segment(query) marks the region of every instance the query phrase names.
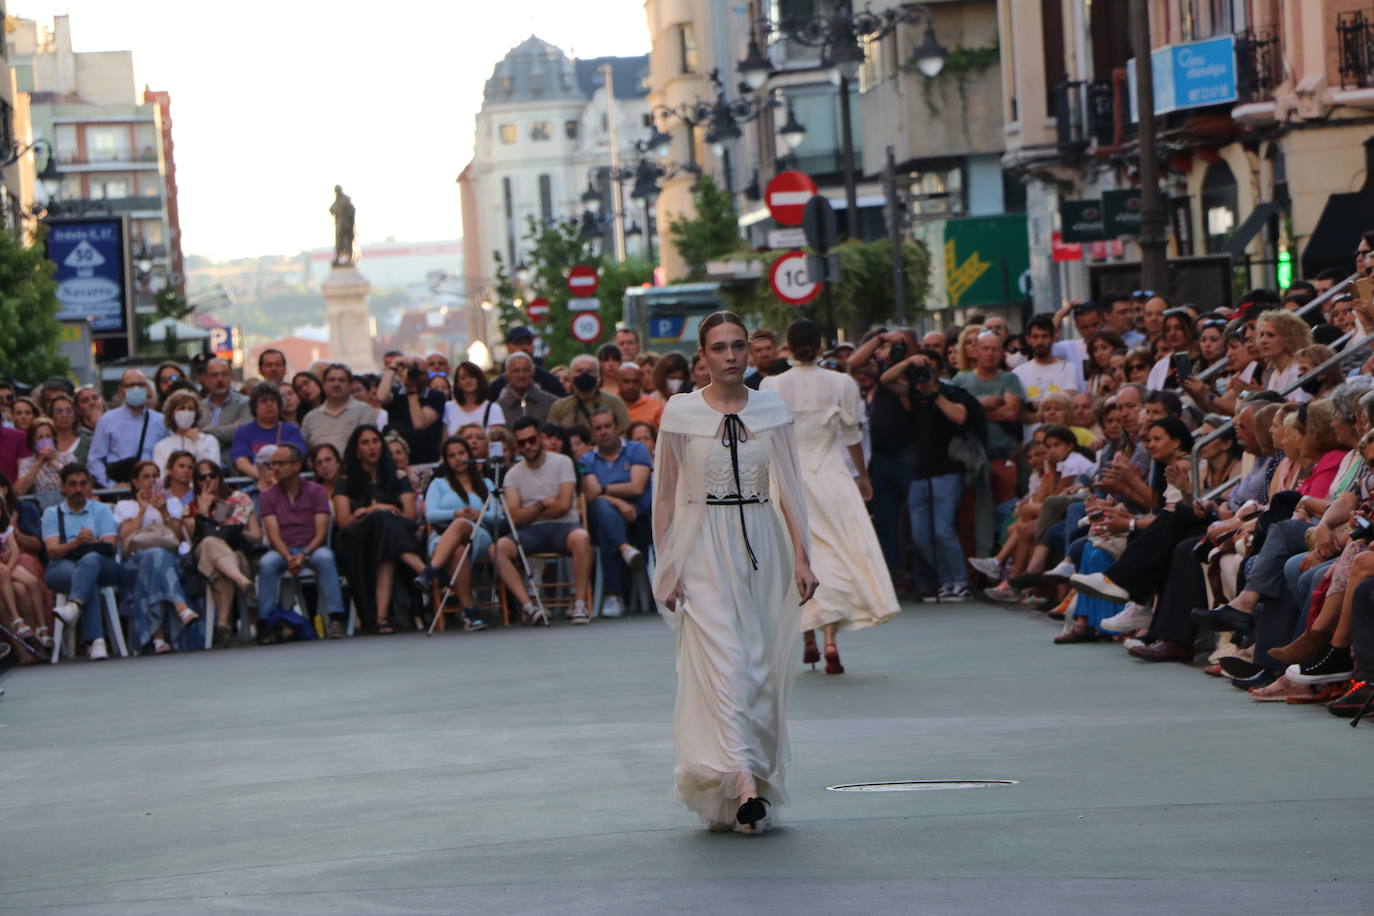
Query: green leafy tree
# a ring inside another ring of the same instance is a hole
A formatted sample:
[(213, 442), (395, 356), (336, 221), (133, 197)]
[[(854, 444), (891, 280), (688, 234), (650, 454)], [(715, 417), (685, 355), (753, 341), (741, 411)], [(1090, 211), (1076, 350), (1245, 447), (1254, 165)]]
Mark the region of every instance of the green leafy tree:
[(28, 246), (21, 245), (9, 232), (0, 231), (0, 374), (24, 381), (37, 382), (50, 375), (66, 375), (70, 369), (68, 361), (58, 353), (58, 345), (61, 326), (56, 317), (59, 307), (56, 295), (57, 285), (53, 278), (54, 265), (46, 259), (41, 237)]
[(687, 281), (700, 281), (706, 278), (705, 266), (708, 262), (722, 258), (740, 249), (743, 245), (739, 235), (738, 220), (731, 196), (708, 176), (702, 176), (694, 193), (695, 216), (673, 215), (668, 220), (669, 234), (677, 251), (689, 267)]
[[(830, 290), (830, 305), (837, 328), (846, 328), (851, 338), (877, 324), (891, 323), (895, 313), (891, 267), (891, 246), (887, 238), (868, 242), (843, 242), (831, 250), (840, 258), (841, 279)], [(807, 305), (798, 307), (779, 301), (771, 290), (768, 277), (773, 264), (788, 251), (770, 251), (759, 256), (765, 268), (758, 281), (721, 288), (722, 296), (732, 308), (769, 327), (781, 330), (798, 317), (808, 317), (826, 326), (829, 320), (825, 290)], [(925, 299), (929, 282), (929, 255), (924, 245), (910, 240), (902, 246), (908, 313), (915, 313)]]
[[(582, 236), (580, 225), (572, 219), (543, 226), (530, 218), (525, 238), (534, 244), (523, 258), (530, 274), (524, 298), (505, 270), (501, 255), (496, 252), (498, 321), (504, 334), (512, 325), (526, 324), (537, 330), (547, 347), (546, 362), (550, 365), (565, 363), (574, 355), (589, 352), (613, 337), (615, 326), (621, 319), (625, 289), (650, 281), (653, 268), (641, 258), (632, 258), (620, 263), (596, 253), (592, 241)], [(567, 303), (572, 297), (567, 285), (567, 272), (580, 263), (597, 268), (602, 333), (598, 340), (584, 343), (573, 338), (570, 331), (572, 316)], [(533, 298), (543, 298), (551, 304), (549, 314), (543, 323), (531, 323), (523, 307)]]

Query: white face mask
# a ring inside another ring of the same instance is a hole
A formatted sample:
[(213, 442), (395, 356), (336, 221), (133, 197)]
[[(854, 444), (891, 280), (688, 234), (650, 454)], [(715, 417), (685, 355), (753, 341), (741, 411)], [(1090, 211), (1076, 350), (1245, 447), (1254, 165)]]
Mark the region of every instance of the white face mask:
[(197, 413), (193, 410), (178, 410), (173, 413), (175, 425), (178, 429), (185, 430), (192, 427), (196, 419)]
[(678, 393), (683, 386), (684, 380), (679, 378), (670, 378), (665, 380), (667, 390), (671, 393)]
[(1020, 352), (1006, 354), (1006, 363), (1009, 369), (1012, 369), (1027, 362), (1028, 358), (1025, 353)]

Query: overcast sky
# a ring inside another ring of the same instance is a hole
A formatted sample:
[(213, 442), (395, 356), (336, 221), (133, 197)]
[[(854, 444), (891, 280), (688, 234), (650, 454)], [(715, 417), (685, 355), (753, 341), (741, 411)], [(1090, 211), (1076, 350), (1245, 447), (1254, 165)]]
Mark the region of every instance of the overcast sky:
[(648, 37), (642, 0), (369, 0), (241, 0), (233, 4), (188, 0), (10, 0), (9, 15), (49, 21), (54, 14), (70, 13), (76, 51), (132, 50), (138, 86), (170, 91), (184, 253), (222, 259), (331, 246), (332, 185), (341, 183), (358, 208), (357, 231), (361, 242), (455, 238), (462, 232), (456, 177), (473, 153), (473, 125), (484, 83), (498, 59), (533, 32), (577, 57), (647, 54)]

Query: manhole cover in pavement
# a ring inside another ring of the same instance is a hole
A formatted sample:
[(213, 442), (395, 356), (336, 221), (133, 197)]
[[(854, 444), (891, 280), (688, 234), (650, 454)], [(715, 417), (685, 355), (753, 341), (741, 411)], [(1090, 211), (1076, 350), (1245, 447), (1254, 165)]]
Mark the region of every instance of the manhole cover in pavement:
[(905, 780), (881, 782), (834, 785), (826, 788), (831, 791), (850, 792), (891, 792), (977, 788), (1015, 785), (1020, 781), (1001, 779), (969, 779), (965, 780)]

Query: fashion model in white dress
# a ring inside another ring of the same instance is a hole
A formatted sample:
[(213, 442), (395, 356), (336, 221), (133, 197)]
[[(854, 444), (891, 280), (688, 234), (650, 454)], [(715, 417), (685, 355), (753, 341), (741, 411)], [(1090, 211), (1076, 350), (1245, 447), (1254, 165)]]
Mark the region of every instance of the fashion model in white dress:
[(678, 684), (674, 715), (675, 795), (707, 824), (718, 829), (744, 823), (741, 799), (762, 797), (775, 807), (785, 801), (784, 773), (787, 751), (785, 716), (790, 664), (801, 630), (798, 579), (809, 593), (816, 586), (808, 568), (794, 567), (805, 538), (806, 514), (791, 414), (778, 394), (764, 390), (738, 395), (748, 401), (737, 414), (721, 413), (700, 390), (671, 397), (662, 415), (654, 470), (655, 596), (664, 606), (663, 614), (675, 628)]
[[(899, 604), (860, 491), (845, 463), (845, 449), (861, 444), (862, 399), (857, 384), (846, 374), (822, 369), (813, 364), (801, 364), (784, 373), (763, 379), (761, 389), (777, 391), (793, 414), (807, 503), (812, 567), (821, 583), (814, 600), (803, 607), (802, 630), (826, 629), (828, 644), (833, 640), (833, 628), (861, 628), (885, 622), (899, 611)], [(839, 674), (838, 654), (833, 669), (827, 657), (827, 670)]]

